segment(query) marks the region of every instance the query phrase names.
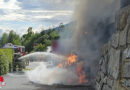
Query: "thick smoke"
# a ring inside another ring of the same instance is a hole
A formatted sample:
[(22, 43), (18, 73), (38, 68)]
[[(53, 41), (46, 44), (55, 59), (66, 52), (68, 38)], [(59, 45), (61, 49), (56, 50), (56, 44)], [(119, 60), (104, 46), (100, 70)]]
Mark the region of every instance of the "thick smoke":
[[(87, 73), (85, 74), (90, 74), (91, 78), (95, 79), (96, 74), (97, 72), (98, 62), (100, 57), (101, 47), (109, 40), (111, 36), (115, 31), (115, 15), (118, 10), (120, 6), (120, 1), (118, 0), (81, 0), (83, 1), (79, 1), (74, 14), (76, 23), (75, 27), (76, 26), (77, 26), (75, 30), (71, 39), (69, 38), (70, 41), (69, 41), (65, 50), (65, 53), (67, 49), (68, 51), (67, 53), (68, 53), (72, 52), (77, 54), (79, 58), (79, 60), (84, 62), (86, 64), (84, 68), (87, 71), (87, 69), (90, 69), (89, 72), (90, 73), (86, 72)], [(67, 43), (65, 42), (64, 42), (65, 44)], [(68, 45), (70, 45), (70, 47), (69, 46)]]
[(76, 51), (78, 54), (80, 59), (84, 61), (87, 67), (90, 67), (91, 71), (91, 73), (90, 73), (93, 78), (94, 80), (94, 78), (97, 74), (96, 75), (98, 64), (99, 58), (100, 56), (101, 48), (105, 42), (106, 43), (109, 40), (113, 32), (114, 34), (115, 30), (115, 23), (114, 25), (115, 19), (114, 20), (116, 11), (119, 9), (119, 0), (84, 0), (81, 2), (79, 2), (79, 4), (75, 13), (76, 17), (77, 24), (77, 28), (75, 32), (75, 34), (73, 38), (74, 43)]
[[(76, 24), (69, 28), (73, 29), (74, 30), (62, 31), (61, 34), (61, 38), (59, 41), (59, 46), (58, 50), (65, 54), (69, 54), (72, 53), (77, 55), (78, 57), (78, 61), (84, 64), (83, 68), (86, 73), (87, 78), (89, 82), (94, 81), (95, 78), (97, 74), (97, 69), (100, 56), (101, 47), (109, 40), (111, 36), (115, 31), (115, 15), (120, 6), (119, 4), (119, 0), (79, 0), (79, 2), (76, 8), (76, 10), (74, 14), (75, 18), (74, 19), (76, 22)], [(54, 61), (52, 67), (48, 68), (43, 62), (42, 64), (32, 71), (28, 73), (28, 76), (31, 81), (37, 81), (43, 84), (53, 84), (57, 83), (70, 84), (75, 84), (73, 83), (68, 83), (66, 80), (71, 77), (75, 78), (73, 79), (76, 80), (77, 80), (77, 76), (76, 75), (73, 71), (74, 71), (74, 69), (70, 69), (74, 67), (72, 65), (72, 67), (68, 69), (61, 69), (56, 67), (57, 65), (56, 61), (57, 62), (59, 63), (59, 61), (57, 61), (59, 58), (59, 54), (58, 57), (54, 55), (49, 53), (49, 54), (46, 55), (47, 54), (43, 53), (44, 54), (43, 56), (54, 56), (56, 57), (50, 58), (44, 61), (53, 61)], [(41, 54), (37, 54), (41, 57), (42, 55)], [(42, 58), (46, 58), (44, 57), (42, 57)], [(67, 37), (62, 37), (65, 36)]]

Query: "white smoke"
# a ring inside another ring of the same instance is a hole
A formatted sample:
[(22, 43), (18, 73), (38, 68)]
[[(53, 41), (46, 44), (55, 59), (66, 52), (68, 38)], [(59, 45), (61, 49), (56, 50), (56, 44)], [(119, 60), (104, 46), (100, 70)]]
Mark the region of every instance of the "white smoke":
[[(30, 81), (37, 83), (48, 85), (59, 84), (69, 85), (72, 84), (70, 85), (74, 84), (72, 85), (78, 84), (78, 79), (77, 75), (73, 72), (66, 69), (55, 67), (48, 67), (48, 64), (43, 62), (40, 62), (38, 67), (37, 67), (33, 70), (29, 71), (26, 73)], [(73, 83), (68, 80), (71, 80), (69, 79), (74, 80)]]
[(78, 77), (76, 73), (76, 70), (71, 68), (72, 69), (68, 68), (60, 68), (59, 69), (58, 64), (66, 60), (66, 57), (64, 56), (54, 54), (45, 52), (37, 52), (30, 54), (22, 57), (18, 59), (22, 60), (26, 60), (24, 59), (31, 61), (29, 65), (29, 66), (25, 67), (31, 71), (26, 71), (26, 75), (30, 81), (35, 82), (33, 83), (38, 83), (48, 85), (58, 84), (71, 85), (77, 85), (78, 83)]

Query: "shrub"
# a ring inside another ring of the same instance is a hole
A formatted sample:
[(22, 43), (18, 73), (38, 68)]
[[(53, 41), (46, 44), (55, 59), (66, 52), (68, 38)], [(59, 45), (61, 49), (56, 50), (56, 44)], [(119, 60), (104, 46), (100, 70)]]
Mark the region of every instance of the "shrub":
[(0, 75), (2, 75), (8, 73), (8, 72), (13, 70), (13, 49), (0, 49)]
[(45, 51), (47, 48), (45, 45), (41, 44), (40, 44), (34, 48), (34, 51)]

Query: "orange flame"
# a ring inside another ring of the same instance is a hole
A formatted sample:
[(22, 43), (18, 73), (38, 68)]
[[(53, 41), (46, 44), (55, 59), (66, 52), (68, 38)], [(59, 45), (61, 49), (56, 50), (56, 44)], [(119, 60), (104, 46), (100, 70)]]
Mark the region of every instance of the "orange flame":
[[(71, 53), (69, 57), (68, 57), (66, 61), (59, 64), (58, 65), (59, 68), (64, 68), (68, 66), (70, 66), (76, 63), (77, 63), (76, 69), (77, 75), (79, 78), (79, 84), (87, 83), (88, 81), (86, 78), (85, 72), (83, 70), (83, 66), (82, 68), (83, 64), (82, 62), (78, 63), (77, 60), (77, 56)], [(74, 80), (69, 79), (69, 82), (72, 82)]]
[(77, 56), (73, 54), (70, 54), (70, 55), (65, 62), (63, 62), (59, 64), (58, 65), (59, 68), (62, 68), (73, 64), (77, 62)]
[(83, 71), (83, 67), (79, 65), (77, 67), (77, 74), (79, 77), (79, 84), (87, 83), (88, 81), (86, 78), (85, 72)]
[(77, 56), (73, 54), (72, 54), (68, 57), (67, 61), (69, 65), (73, 64), (77, 62)]
[(58, 67), (61, 68), (64, 66), (60, 63), (59, 65), (58, 63)]

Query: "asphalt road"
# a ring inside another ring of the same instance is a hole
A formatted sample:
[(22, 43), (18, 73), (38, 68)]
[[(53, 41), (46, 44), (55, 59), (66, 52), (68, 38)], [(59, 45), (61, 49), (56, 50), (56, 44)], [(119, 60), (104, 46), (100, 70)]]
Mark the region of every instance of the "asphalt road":
[(46, 85), (35, 84), (29, 81), (26, 77), (24, 73), (10, 73), (4, 76), (4, 77), (6, 84), (7, 85), (1, 88), (0, 89), (1, 90), (94, 90), (92, 87), (88, 86), (71, 86), (57, 85), (50, 86)]

